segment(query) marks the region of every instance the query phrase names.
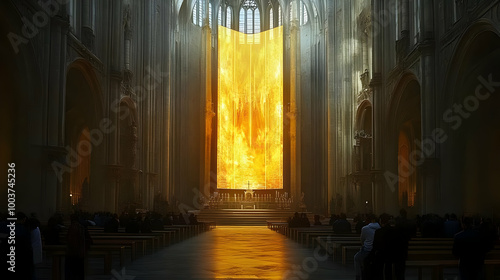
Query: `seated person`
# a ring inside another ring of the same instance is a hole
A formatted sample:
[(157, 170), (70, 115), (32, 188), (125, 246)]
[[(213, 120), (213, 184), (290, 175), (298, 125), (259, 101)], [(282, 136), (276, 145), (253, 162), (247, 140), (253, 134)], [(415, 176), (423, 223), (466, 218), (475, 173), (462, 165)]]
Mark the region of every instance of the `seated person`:
[(317, 225), (322, 225), (321, 221), (320, 220), (320, 216), (318, 215), (314, 215), (314, 223), (315, 227)]
[(289, 227), (299, 227), (300, 225), (300, 217), (298, 212), (295, 212), (293, 218), (290, 218), (288, 221)]
[(189, 217), (189, 223), (192, 225), (197, 225), (198, 223), (196, 216), (192, 213), (191, 213)]
[(157, 213), (155, 213), (151, 221), (151, 230), (164, 230), (164, 222), (162, 219), (161, 215)]
[(141, 233), (150, 233), (152, 232), (151, 227), (151, 221), (149, 215), (146, 215), (142, 221), (141, 224)]
[(306, 213), (301, 213), (300, 220), (300, 226), (303, 227), (308, 227), (310, 226), (310, 222), (308, 218)]
[(352, 233), (351, 224), (347, 221), (345, 213), (341, 213), (340, 218), (333, 223), (333, 227), (332, 228), (334, 233), (341, 234)]
[(451, 215), (446, 215), (445, 218), (446, 219), (443, 225), (444, 236), (448, 238), (453, 238), (457, 233), (461, 231), (461, 226), (456, 215), (457, 214), (452, 213)]
[(125, 226), (125, 232), (128, 233), (139, 233), (141, 228), (141, 226), (140, 222), (135, 214), (131, 214), (128, 222)]
[(119, 222), (118, 215), (114, 213), (113, 218), (112, 218), (105, 224), (104, 228), (104, 232), (117, 233), (119, 228), (120, 223)]

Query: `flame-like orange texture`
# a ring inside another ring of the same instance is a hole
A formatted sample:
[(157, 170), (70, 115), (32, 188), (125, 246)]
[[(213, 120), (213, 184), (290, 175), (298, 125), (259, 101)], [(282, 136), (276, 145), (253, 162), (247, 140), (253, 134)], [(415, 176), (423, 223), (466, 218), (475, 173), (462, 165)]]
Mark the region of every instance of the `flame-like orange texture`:
[(243, 189), (249, 187), (253, 189), (283, 189), (283, 31), (281, 27), (257, 34), (245, 34), (223, 27), (219, 25), (218, 58), (218, 105), (217, 156), (217, 184), (219, 189)]

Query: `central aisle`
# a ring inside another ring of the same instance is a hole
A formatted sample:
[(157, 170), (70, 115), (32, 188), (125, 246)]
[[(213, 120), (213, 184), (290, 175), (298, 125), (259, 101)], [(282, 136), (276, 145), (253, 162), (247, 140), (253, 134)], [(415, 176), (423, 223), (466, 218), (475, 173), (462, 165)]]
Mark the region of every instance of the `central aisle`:
[(351, 264), (345, 267), (334, 264), (330, 258), (326, 259), (324, 255), (302, 247), (282, 235), (270, 230), (264, 226), (220, 226), (213, 230), (164, 249), (157, 253), (140, 259), (125, 268), (130, 279), (172, 279), (312, 279), (354, 279), (354, 272)]

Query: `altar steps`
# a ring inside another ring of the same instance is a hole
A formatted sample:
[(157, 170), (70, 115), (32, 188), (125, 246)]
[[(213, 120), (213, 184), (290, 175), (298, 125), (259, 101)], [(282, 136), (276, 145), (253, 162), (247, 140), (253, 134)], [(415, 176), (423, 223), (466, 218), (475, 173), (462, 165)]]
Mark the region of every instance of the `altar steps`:
[[(215, 222), (217, 226), (222, 225), (247, 226), (266, 226), (268, 221), (281, 221), (286, 222), (288, 218), (294, 215), (295, 211), (289, 210), (263, 209), (204, 209), (197, 213), (196, 213), (198, 221), (211, 221)], [(311, 222), (314, 221), (314, 214), (307, 212), (308, 217)]]

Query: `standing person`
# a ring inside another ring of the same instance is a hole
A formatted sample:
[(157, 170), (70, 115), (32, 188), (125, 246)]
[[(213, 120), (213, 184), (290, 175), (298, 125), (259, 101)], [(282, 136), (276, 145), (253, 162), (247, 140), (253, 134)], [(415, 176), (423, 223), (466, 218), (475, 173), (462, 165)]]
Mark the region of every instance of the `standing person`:
[(408, 248), (409, 236), (404, 227), (397, 227), (391, 224), (392, 218), (390, 215), (383, 213), (380, 218), (380, 222), (381, 228), (375, 232), (373, 244), (373, 249), (377, 257), (377, 266), (374, 279), (384, 279), (389, 280), (393, 279), (393, 268), (394, 266), (395, 280), (405, 280), (405, 264), (408, 252)]
[(31, 240), (31, 234), (30, 229), (28, 225), (28, 219), (26, 215), (22, 212), (17, 212), (16, 217), (17, 219), (15, 227), (15, 250), (16, 264), (14, 277), (8, 279), (32, 279), (34, 275), (33, 250)]
[(380, 225), (376, 221), (376, 216), (371, 214), (367, 215), (367, 221), (369, 221), (369, 224), (365, 226), (361, 229), (361, 233), (360, 237), (362, 245), (360, 251), (355, 254), (354, 259), (354, 263), (356, 274), (356, 280), (362, 279), (366, 279), (365, 272), (364, 274), (365, 268), (364, 264), (365, 260), (372, 250), (373, 246), (373, 241), (374, 235), (376, 230), (380, 228)]
[(68, 229), (67, 238), (67, 243), (66, 266), (65, 270), (66, 278), (64, 279), (73, 280), (85, 280), (85, 258), (88, 250), (92, 244), (92, 240), (86, 228), (79, 222), (79, 218), (76, 213), (71, 215), (71, 224)]
[[(39, 227), (40, 227), (40, 223), (38, 219), (36, 217), (35, 213), (31, 213), (31, 216), (27, 223), (27, 227), (29, 228), (30, 232), (31, 243), (33, 252), (33, 261), (34, 265), (36, 265), (42, 263), (42, 244), (41, 235)], [(36, 275), (34, 270), (33, 272), (33, 278), (31, 279), (36, 279)]]
[(45, 240), (45, 245), (58, 245), (62, 244), (60, 238), (60, 233), (65, 228), (62, 214), (58, 212), (56, 212), (48, 221), (47, 227), (43, 234), (44, 234)]
[(456, 234), (454, 238), (453, 249), (453, 254), (459, 258), (459, 271), (461, 280), (473, 280), (482, 279), (481, 276), (486, 253), (489, 251), (490, 247), (484, 241), (488, 242), (481, 233), (480, 231), (473, 228), (473, 221), (471, 217), (464, 217), (462, 220), (463, 231)]

